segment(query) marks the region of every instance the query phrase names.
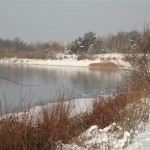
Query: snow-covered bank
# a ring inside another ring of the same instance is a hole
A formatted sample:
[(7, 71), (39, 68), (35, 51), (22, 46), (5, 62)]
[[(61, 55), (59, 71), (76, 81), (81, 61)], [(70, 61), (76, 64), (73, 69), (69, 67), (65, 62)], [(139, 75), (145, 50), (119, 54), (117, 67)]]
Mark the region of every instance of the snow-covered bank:
[(62, 144), (63, 150), (89, 150), (93, 149), (100, 150), (141, 150), (149, 150), (150, 148), (150, 123), (148, 123), (145, 127), (145, 131), (142, 131), (136, 134), (138, 135), (134, 137), (133, 133), (131, 131), (130, 133), (126, 131), (125, 131), (114, 123), (113, 124), (103, 129), (97, 129), (99, 128), (95, 125), (90, 128), (79, 136), (78, 138), (84, 147), (76, 145), (75, 143), (73, 144)]
[(120, 67), (129, 67), (129, 64), (123, 60), (123, 54), (120, 54), (113, 53), (109, 54), (104, 54), (94, 55), (92, 60), (87, 59), (81, 60), (77, 60), (77, 55), (59, 55), (58, 54), (57, 59), (51, 60), (53, 59), (48, 59), (44, 60), (40, 59), (30, 59), (12, 58), (5, 58), (0, 60), (0, 63), (4, 63), (19, 64), (36, 65), (54, 66), (64, 66), (81, 67), (87, 67), (92, 63), (99, 63), (103, 60), (108, 60), (113, 62), (119, 66)]
[[(64, 102), (63, 101), (64, 105), (67, 105), (68, 103), (70, 104), (72, 109), (70, 113), (70, 116), (75, 116), (75, 115), (83, 113), (87, 111), (87, 110), (90, 111), (92, 106), (92, 103), (93, 99), (91, 98), (86, 98), (82, 99), (76, 99)], [(30, 109), (25, 111), (26, 112), (11, 113), (3, 115), (0, 119), (1, 121), (1, 119), (6, 118), (10, 116), (15, 116), (20, 117), (25, 113), (29, 115), (29, 118), (36, 121), (37, 120), (42, 118), (39, 118), (43, 116), (38, 115), (42, 113), (43, 109), (48, 108), (49, 108), (54, 105), (56, 104), (57, 106), (57, 102), (54, 103), (47, 103), (46, 105), (40, 106), (36, 106)]]

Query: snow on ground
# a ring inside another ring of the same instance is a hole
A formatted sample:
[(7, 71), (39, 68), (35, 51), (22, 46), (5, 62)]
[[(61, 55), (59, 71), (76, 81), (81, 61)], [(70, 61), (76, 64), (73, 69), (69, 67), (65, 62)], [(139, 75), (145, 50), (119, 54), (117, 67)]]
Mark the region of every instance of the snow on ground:
[(145, 127), (145, 131), (144, 131), (137, 133), (137, 136), (135, 138), (135, 142), (128, 146), (125, 150), (150, 150), (150, 121)]
[(103, 129), (97, 129), (99, 128), (95, 125), (91, 127), (86, 131), (79, 136), (77, 140), (81, 143), (82, 146), (79, 146), (74, 143), (72, 144), (62, 144), (63, 150), (124, 150), (150, 150), (150, 123), (145, 126), (145, 131), (138, 132), (134, 140), (133, 135), (133, 133), (131, 132), (123, 131), (123, 129), (122, 129), (114, 123), (113, 124)]
[(54, 66), (64, 66), (81, 67), (86, 67), (90, 65), (88, 64), (94, 63), (98, 63), (102, 61), (103, 60), (109, 60), (117, 64), (118, 66), (129, 67), (129, 64), (123, 60), (123, 54), (120, 54), (113, 53), (109, 54), (100, 54), (92, 56), (95, 58), (92, 60), (85, 59), (83, 60), (77, 60), (77, 55), (63, 55), (63, 54), (57, 57), (57, 59), (51, 60), (53, 59), (48, 59), (44, 60), (40, 59), (29, 59), (13, 58), (5, 58), (0, 60), (0, 63), (22, 64), (33, 65), (37, 65)]
[(128, 145), (128, 143), (132, 142), (132, 137), (130, 133), (126, 131), (122, 131), (124, 130), (115, 124), (117, 123), (114, 123), (103, 129), (98, 129), (98, 126), (96, 125), (94, 125), (87, 130), (83, 133), (76, 139), (81, 145), (82, 146), (78, 146), (75, 144), (62, 144), (63, 150), (76, 150), (76, 148), (79, 150), (115, 150), (120, 150)]

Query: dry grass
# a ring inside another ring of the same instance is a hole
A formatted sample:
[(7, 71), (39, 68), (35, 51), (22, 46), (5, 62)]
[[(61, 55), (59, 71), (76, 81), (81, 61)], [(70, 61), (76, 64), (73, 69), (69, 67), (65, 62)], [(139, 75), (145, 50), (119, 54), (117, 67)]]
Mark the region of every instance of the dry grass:
[(93, 63), (89, 65), (89, 68), (92, 69), (115, 69), (119, 67), (114, 63), (110, 61), (104, 60), (106, 61), (102, 61), (99, 63)]
[[(84, 131), (93, 125), (98, 125), (101, 129), (109, 125), (114, 122), (118, 123), (125, 129), (129, 131), (131, 129), (137, 129), (137, 125), (142, 121), (147, 122), (149, 118), (148, 111), (149, 113), (149, 105), (145, 102), (140, 100), (141, 98), (141, 93), (131, 87), (130, 91), (126, 90), (126, 89), (118, 91), (116, 94), (107, 98), (101, 97), (98, 98), (93, 101), (92, 109), (90, 112), (88, 111), (78, 115), (71, 117), (71, 113), (73, 108), (72, 101), (65, 103), (64, 101), (64, 97), (60, 97), (59, 103), (55, 103), (47, 107), (43, 107), (42, 112), (38, 115), (40, 119), (34, 120), (30, 116), (28, 112), (25, 112), (21, 117), (15, 116), (10, 116), (3, 118), (0, 122), (0, 149), (5, 150), (49, 150), (49, 149), (53, 150), (57, 149), (55, 144), (58, 140), (62, 140), (63, 143), (68, 143), (72, 141), (78, 142), (76, 138)], [(77, 144), (82, 144), (81, 142)]]

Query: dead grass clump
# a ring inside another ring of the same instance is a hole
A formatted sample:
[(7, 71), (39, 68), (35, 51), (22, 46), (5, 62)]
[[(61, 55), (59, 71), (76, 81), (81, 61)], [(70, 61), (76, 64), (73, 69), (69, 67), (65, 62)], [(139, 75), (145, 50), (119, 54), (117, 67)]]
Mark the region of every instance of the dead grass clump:
[(110, 61), (103, 61), (100, 63), (93, 63), (89, 65), (89, 68), (92, 69), (114, 69), (119, 67), (114, 63)]
[[(21, 116), (21, 120), (20, 121), (20, 117), (14, 116), (10, 116), (2, 119), (0, 123), (0, 148), (4, 150), (12, 149), (21, 150), (30, 150), (39, 149), (37, 150), (45, 149), (43, 150), (55, 149), (55, 142), (63, 138), (63, 142), (69, 141), (70, 135), (72, 134), (73, 128), (71, 129), (69, 117), (69, 106), (71, 105), (66, 105), (63, 103), (57, 103), (59, 104), (55, 104), (50, 107), (46, 108), (44, 108), (41, 114), (38, 114), (43, 117), (35, 122), (34, 124), (33, 120), (29, 120), (29, 115), (25, 115), (29, 113), (25, 113)], [(70, 128), (67, 127), (70, 126)]]
[(103, 128), (109, 125), (114, 122), (118, 123), (121, 119), (119, 113), (120, 111), (126, 107), (128, 102), (127, 103), (127, 98), (126, 93), (118, 93), (117, 95), (113, 97), (111, 96), (107, 98), (99, 97), (99, 98), (94, 100), (93, 103), (93, 108), (89, 118), (91, 119), (88, 119), (93, 121), (90, 121), (94, 124), (98, 125), (101, 128)]
[(133, 131), (138, 130), (139, 126), (139, 124), (144, 123), (145, 123), (149, 120), (149, 116), (150, 106), (148, 100), (145, 98), (143, 98), (143, 93), (138, 91), (135, 89), (130, 90), (126, 89), (125, 91), (120, 91), (117, 95), (106, 98), (100, 98), (93, 101), (93, 108), (91, 116), (91, 119), (94, 124), (99, 125), (99, 127), (103, 128), (109, 125), (114, 122), (115, 122), (121, 126), (124, 129), (128, 131), (129, 131), (132, 129)]

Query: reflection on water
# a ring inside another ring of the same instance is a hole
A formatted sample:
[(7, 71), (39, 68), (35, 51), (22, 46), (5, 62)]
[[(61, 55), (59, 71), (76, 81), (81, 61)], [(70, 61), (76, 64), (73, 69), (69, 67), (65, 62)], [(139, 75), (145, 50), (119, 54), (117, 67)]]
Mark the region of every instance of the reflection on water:
[(5, 98), (6, 99), (8, 104), (18, 104), (19, 99), (26, 100), (24, 99), (32, 100), (33, 104), (41, 100), (46, 100), (46, 101), (54, 99), (55, 96), (58, 95), (59, 89), (64, 89), (68, 90), (73, 93), (73, 97), (77, 98), (97, 96), (98, 94), (103, 93), (109, 92), (119, 86), (120, 86), (121, 76), (119, 72), (119, 70), (89, 70), (88, 68), (82, 67), (65, 67), (39, 66), (17, 65), (2, 65), (1, 63), (0, 68), (0, 76), (2, 76), (22, 84), (27, 84), (40, 85), (38, 86), (30, 87), (26, 87), (17, 85), (5, 80), (1, 79), (0, 82), (0, 99), (2, 102)]

